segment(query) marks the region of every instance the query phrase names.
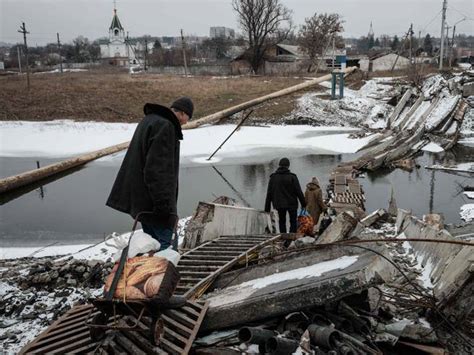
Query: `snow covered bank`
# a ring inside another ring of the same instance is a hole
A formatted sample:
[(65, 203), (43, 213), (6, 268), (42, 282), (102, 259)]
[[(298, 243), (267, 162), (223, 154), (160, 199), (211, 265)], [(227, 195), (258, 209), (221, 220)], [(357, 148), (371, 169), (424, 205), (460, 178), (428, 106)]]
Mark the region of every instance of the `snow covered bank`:
[[(378, 128), (385, 127), (386, 118), (394, 108), (384, 102), (397, 94), (398, 88), (391, 83), (392, 78), (381, 78), (368, 81), (360, 90), (344, 89), (344, 98), (341, 100), (330, 100), (321, 97), (325, 93), (307, 93), (297, 100), (297, 108), (289, 115), (293, 117), (308, 119), (317, 122), (322, 125), (337, 125), (353, 127), (359, 126), (363, 124), (373, 128)], [(321, 85), (329, 88), (326, 92), (326, 96), (330, 95), (330, 82), (326, 82)]]
[[(20, 121), (14, 122), (0, 122), (2, 137), (0, 145), (0, 157), (36, 157), (63, 158), (86, 153), (130, 140), (137, 124), (63, 121), (33, 122)], [(309, 154), (330, 154), (353, 153), (367, 143), (368, 138), (358, 139), (350, 139), (347, 131), (358, 131), (354, 128), (293, 126), (270, 126), (266, 127), (243, 127), (230, 138), (211, 163), (216, 164), (254, 163), (272, 160), (279, 154), (298, 156)], [(182, 165), (187, 166), (209, 164), (206, 159), (235, 128), (235, 125), (221, 125), (219, 126), (209, 126), (184, 131), (184, 139), (181, 146)], [(124, 152), (100, 159), (99, 163), (122, 161)]]

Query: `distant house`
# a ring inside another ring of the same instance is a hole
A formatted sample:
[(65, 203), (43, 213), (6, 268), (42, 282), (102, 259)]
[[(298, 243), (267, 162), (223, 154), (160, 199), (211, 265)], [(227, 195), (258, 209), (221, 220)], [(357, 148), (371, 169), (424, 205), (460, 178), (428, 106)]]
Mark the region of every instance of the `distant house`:
[[(304, 72), (306, 66), (306, 62), (309, 58), (308, 56), (299, 46), (283, 44), (275, 44), (265, 51), (263, 64), (259, 70), (259, 74), (272, 75), (287, 75), (297, 73)], [(247, 74), (251, 73), (252, 69), (248, 60), (248, 53), (244, 50), (241, 54), (232, 59), (231, 64), (231, 70), (233, 75)]]
[(394, 53), (382, 53), (366, 58), (360, 59), (359, 64), (361, 70), (369, 72), (382, 71), (392, 70), (392, 66), (396, 70), (406, 69), (410, 65), (410, 61), (407, 57), (400, 56)]

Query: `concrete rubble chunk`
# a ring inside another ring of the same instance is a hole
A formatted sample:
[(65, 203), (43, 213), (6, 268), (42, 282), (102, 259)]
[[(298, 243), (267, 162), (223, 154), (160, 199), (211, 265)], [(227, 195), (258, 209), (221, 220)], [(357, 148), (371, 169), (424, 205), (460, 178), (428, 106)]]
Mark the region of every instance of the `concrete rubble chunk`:
[(398, 208), (397, 215), (395, 225), (397, 233), (398, 233), (402, 232), (404, 227), (404, 223), (407, 217), (411, 215), (411, 212), (403, 209)]
[(268, 265), (261, 265), (250, 270), (249, 275), (241, 274), (228, 287), (206, 297), (210, 304), (206, 317), (201, 327), (202, 331), (207, 331), (240, 325), (324, 304), (367, 289), (390, 279), (392, 270), (391, 266), (386, 260), (375, 254), (368, 252), (357, 252), (351, 248), (338, 248), (322, 255), (316, 251)]
[(381, 208), (373, 212), (366, 217), (361, 220), (361, 224), (365, 226), (366, 227), (368, 227), (372, 225), (379, 220), (387, 216), (387, 214), (386, 210)]
[(333, 242), (344, 239), (346, 237), (353, 231), (357, 224), (358, 220), (346, 212), (342, 212), (335, 218), (329, 226), (320, 236), (316, 241), (316, 244), (332, 243)]
[(430, 214), (423, 215), (423, 222), (439, 230), (443, 229), (444, 227), (444, 218), (442, 215), (434, 213)]
[(200, 202), (195, 212), (186, 229), (185, 238), (183, 245), (183, 249), (191, 249), (196, 247), (205, 242), (210, 241), (222, 235), (236, 235), (263, 234), (268, 230), (273, 230), (270, 215), (266, 212), (247, 207), (223, 205), (215, 203)]

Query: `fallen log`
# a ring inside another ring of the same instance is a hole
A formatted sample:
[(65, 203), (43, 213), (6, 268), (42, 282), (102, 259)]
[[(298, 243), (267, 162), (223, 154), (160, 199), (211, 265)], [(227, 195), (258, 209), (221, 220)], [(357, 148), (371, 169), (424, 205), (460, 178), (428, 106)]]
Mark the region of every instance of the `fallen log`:
[[(234, 114), (269, 100), (294, 93), (301, 90), (308, 88), (320, 83), (331, 79), (331, 73), (323, 76), (285, 89), (280, 90), (264, 96), (248, 101), (232, 107), (190, 122), (183, 127), (183, 129), (193, 129), (205, 124), (213, 123), (223, 118), (228, 117)], [(345, 75), (351, 73), (357, 68), (355, 67), (349, 67), (344, 70)]]
[[(30, 171), (6, 178), (0, 180), (0, 194), (4, 193), (65, 171), (85, 164), (96, 159), (115, 153), (128, 148), (129, 141), (113, 146), (54, 164), (49, 165), (39, 169)], [(205, 124), (215, 123), (219, 120), (269, 100), (294, 93), (301, 90), (311, 87), (320, 83), (331, 79), (331, 73), (321, 77), (254, 99), (229, 108), (188, 123), (182, 129), (193, 129)], [(352, 73), (357, 67), (350, 67), (343, 71), (347, 74)]]
[(86, 154), (57, 163), (48, 165), (38, 169), (33, 170), (6, 178), (0, 180), (0, 193), (4, 193), (30, 184), (35, 182), (52, 176), (82, 165), (105, 156), (119, 152), (127, 148), (129, 143), (126, 142)]

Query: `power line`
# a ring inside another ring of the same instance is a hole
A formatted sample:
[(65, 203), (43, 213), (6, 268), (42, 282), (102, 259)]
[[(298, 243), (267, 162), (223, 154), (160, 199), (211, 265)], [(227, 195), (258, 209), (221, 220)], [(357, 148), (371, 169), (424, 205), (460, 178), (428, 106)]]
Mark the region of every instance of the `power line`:
[(440, 10), (429, 22), (425, 25), (421, 31), (421, 32), (425, 32), (425, 31), (427, 28), (429, 26), (437, 19), (440, 14), (441, 14), (442, 10)]
[(470, 20), (474, 20), (474, 18), (466, 15), (465, 13), (451, 6), (448, 6), (448, 9), (451, 10), (452, 10), (458, 13), (463, 16), (463, 17), (468, 19)]

